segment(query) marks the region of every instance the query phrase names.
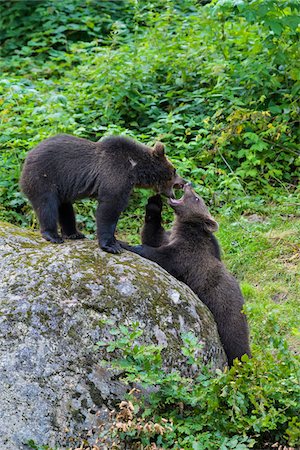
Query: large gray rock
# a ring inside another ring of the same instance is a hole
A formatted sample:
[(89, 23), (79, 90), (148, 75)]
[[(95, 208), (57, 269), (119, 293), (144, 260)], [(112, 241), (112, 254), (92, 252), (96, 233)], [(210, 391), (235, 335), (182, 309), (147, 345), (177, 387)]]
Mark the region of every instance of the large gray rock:
[[(123, 399), (126, 388), (109, 369), (101, 366), (100, 361), (107, 356), (105, 349), (95, 351), (95, 343), (100, 340), (110, 339), (109, 330), (112, 325), (129, 325), (137, 321), (144, 330), (141, 342), (165, 344), (164, 361), (166, 368), (179, 368), (182, 374), (188, 374), (188, 369), (180, 350), (182, 343), (180, 333), (191, 330), (204, 342), (203, 361), (212, 363), (213, 367), (223, 367), (226, 361), (212, 316), (208, 310), (188, 287), (176, 280), (155, 264), (128, 252), (118, 255), (113, 255), (102, 252), (95, 242), (87, 241), (66, 242), (61, 245), (50, 244), (41, 239), (40, 234), (1, 223), (0, 228), (0, 448), (4, 450), (20, 450), (29, 448), (26, 444), (30, 440), (62, 449), (77, 446), (83, 438), (90, 439), (87, 432), (102, 423), (109, 427), (109, 409), (117, 402)], [(109, 319), (109, 324), (102, 319)]]

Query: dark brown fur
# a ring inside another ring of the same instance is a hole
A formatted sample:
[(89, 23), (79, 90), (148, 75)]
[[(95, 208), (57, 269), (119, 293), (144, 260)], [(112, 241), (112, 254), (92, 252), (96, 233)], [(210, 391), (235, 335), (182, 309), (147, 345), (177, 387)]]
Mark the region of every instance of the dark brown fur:
[(145, 220), (144, 225), (141, 232), (142, 243), (152, 247), (159, 247), (169, 242), (170, 232), (165, 231), (164, 227), (162, 225), (162, 219), (161, 215), (162, 207), (162, 200), (159, 194), (150, 198), (146, 207)]
[[(169, 199), (170, 205), (174, 208), (176, 215), (176, 220), (169, 236), (163, 233), (163, 229), (159, 220), (161, 208), (156, 196), (150, 199), (146, 210), (155, 211), (154, 220), (145, 222), (142, 235), (142, 246), (131, 247), (125, 244), (124, 247), (144, 257), (156, 262), (178, 279), (188, 285), (208, 307), (211, 311), (216, 321), (221, 341), (227, 356), (229, 365), (232, 365), (234, 358), (240, 358), (244, 354), (251, 356), (249, 345), (249, 334), (246, 316), (241, 312), (244, 301), (238, 284), (234, 277), (227, 271), (224, 265), (220, 260), (220, 253), (217, 241), (213, 234), (219, 226), (210, 215), (201, 197), (197, 196), (190, 187), (186, 185), (184, 197), (178, 201)], [(155, 239), (155, 230), (159, 230), (159, 239)]]
[[(55, 243), (63, 243), (63, 237), (71, 239), (79, 239), (85, 237), (76, 228), (75, 216), (72, 204), (75, 200), (88, 197), (97, 198), (99, 202), (96, 215), (97, 225), (97, 235), (100, 247), (104, 250), (113, 253), (121, 252), (121, 247), (114, 237), (115, 230), (120, 213), (125, 209), (132, 189), (136, 186), (151, 188), (168, 196), (172, 196), (173, 186), (184, 182), (176, 173), (174, 168), (165, 156), (163, 144), (157, 143), (153, 149), (128, 138), (120, 136), (114, 136), (108, 137), (99, 142), (94, 142), (69, 135), (58, 135), (45, 140), (29, 152), (25, 161), (20, 183), (21, 189), (30, 201), (39, 219), (41, 232), (45, 239)], [(61, 225), (62, 237), (58, 235), (57, 223)]]

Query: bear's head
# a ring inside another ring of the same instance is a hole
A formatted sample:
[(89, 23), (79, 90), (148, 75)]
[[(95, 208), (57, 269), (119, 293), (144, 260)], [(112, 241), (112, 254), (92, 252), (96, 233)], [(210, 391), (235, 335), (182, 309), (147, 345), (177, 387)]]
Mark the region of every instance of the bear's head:
[(218, 230), (218, 223), (213, 219), (208, 210), (203, 200), (200, 196), (195, 193), (190, 184), (185, 184), (183, 190), (184, 188), (184, 193), (183, 197), (177, 200), (170, 198), (169, 201), (170, 206), (174, 209), (176, 215), (181, 222), (190, 222), (200, 224), (205, 231), (210, 232), (214, 232)]
[(158, 194), (162, 194), (170, 198), (174, 198), (174, 193), (173, 188), (177, 189), (181, 188), (185, 185), (186, 181), (177, 174), (175, 168), (170, 161), (166, 158), (164, 146), (161, 142), (156, 142), (156, 143), (152, 150), (152, 156), (155, 162), (155, 168), (154, 173), (158, 173), (159, 175), (154, 183), (154, 188)]

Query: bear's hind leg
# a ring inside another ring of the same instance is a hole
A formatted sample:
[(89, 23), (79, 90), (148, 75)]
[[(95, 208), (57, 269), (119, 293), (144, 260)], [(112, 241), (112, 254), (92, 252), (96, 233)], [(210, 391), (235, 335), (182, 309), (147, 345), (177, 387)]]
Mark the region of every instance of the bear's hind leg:
[(69, 202), (65, 203), (59, 204), (58, 214), (59, 212), (59, 222), (61, 227), (62, 233), (63, 238), (70, 239), (83, 239), (86, 237), (82, 233), (77, 230), (76, 226), (76, 222), (74, 210), (72, 204)]
[(56, 194), (52, 192), (48, 192), (41, 195), (31, 200), (32, 205), (38, 217), (40, 225), (40, 230), (43, 237), (48, 241), (55, 243), (62, 243), (63, 239), (59, 236), (57, 227), (58, 217), (58, 199)]

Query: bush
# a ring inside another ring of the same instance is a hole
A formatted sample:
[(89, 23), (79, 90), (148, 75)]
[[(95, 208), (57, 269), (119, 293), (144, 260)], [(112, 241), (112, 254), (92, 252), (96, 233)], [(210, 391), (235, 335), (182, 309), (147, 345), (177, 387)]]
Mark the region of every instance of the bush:
[[(64, 2), (6, 3), (2, 8), (3, 43), (6, 53), (0, 64), (3, 75), (0, 85), (1, 104), (0, 163), (6, 169), (0, 175), (1, 217), (23, 224), (32, 224), (31, 210), (17, 191), (20, 167), (28, 150), (43, 139), (59, 132), (67, 132), (97, 141), (102, 135), (126, 133), (148, 144), (159, 138), (167, 144), (169, 155), (181, 173), (196, 184), (204, 197), (217, 205), (221, 202), (239, 203), (240, 210), (247, 208), (240, 199), (256, 196), (259, 204), (262, 198), (276, 199), (296, 191), (300, 159), (297, 145), (299, 136), (297, 96), (300, 86), (296, 65), (299, 58), (297, 47), (297, 2), (254, 0), (250, 2), (216, 1), (203, 6), (195, 0), (186, 0), (182, 2), (156, 0), (152, 2)], [(85, 223), (88, 210), (81, 203), (79, 211)], [(142, 205), (137, 194), (132, 211)], [(8, 26), (23, 17), (19, 27)]]
[(119, 411), (115, 414), (114, 437), (118, 437), (119, 442), (128, 444), (130, 448), (165, 448), (192, 450), (205, 450), (261, 448), (277, 443), (284, 445), (296, 446), (300, 444), (299, 421), (299, 410), (300, 390), (298, 381), (299, 371), (299, 360), (289, 352), (286, 342), (282, 338), (270, 339), (268, 347), (263, 351), (255, 346), (253, 360), (244, 355), (243, 362), (236, 361), (230, 370), (212, 372), (195, 356), (199, 347), (197, 340), (191, 332), (182, 336), (183, 342), (182, 352), (187, 357), (187, 363), (198, 367), (199, 375), (194, 379), (188, 379), (181, 376), (178, 371), (165, 372), (162, 362), (163, 348), (155, 346), (138, 345), (138, 339), (141, 333), (136, 323), (129, 329), (123, 326), (113, 331), (114, 340), (107, 343), (100, 341), (99, 345), (106, 346), (109, 353), (117, 356), (117, 360), (112, 364), (110, 355), (108, 364), (122, 371), (124, 381), (140, 385), (146, 393), (145, 395), (133, 388), (126, 401), (121, 402)]
[(124, 26), (126, 21), (131, 22), (133, 15), (131, 4), (122, 0), (116, 2), (104, 1), (99, 2), (89, 1), (83, 2), (79, 0), (58, 0), (54, 2), (50, 0), (36, 0), (32, 2), (22, 2), (8, 1), (0, 3), (0, 24), (2, 32), (0, 39), (2, 56), (10, 57), (11, 53), (22, 56), (34, 56), (44, 60), (48, 56), (55, 55), (57, 51), (67, 51), (71, 42), (88, 41), (99, 38), (99, 42), (104, 43), (109, 37), (113, 24), (121, 17), (125, 19)]

